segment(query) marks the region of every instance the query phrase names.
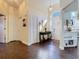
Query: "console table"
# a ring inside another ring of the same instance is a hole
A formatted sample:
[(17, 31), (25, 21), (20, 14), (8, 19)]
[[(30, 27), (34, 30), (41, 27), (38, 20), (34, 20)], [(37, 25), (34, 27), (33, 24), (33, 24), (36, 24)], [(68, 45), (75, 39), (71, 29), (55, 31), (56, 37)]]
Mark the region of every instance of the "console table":
[(39, 38), (40, 42), (44, 41), (48, 39), (51, 39), (52, 35), (50, 31), (45, 31), (47, 32), (39, 32)]

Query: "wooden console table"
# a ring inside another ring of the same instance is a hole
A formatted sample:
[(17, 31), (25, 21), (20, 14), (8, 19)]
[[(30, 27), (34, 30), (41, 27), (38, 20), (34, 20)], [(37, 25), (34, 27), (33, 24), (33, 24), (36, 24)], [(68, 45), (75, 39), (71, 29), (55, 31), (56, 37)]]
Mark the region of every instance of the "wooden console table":
[(39, 38), (40, 42), (44, 41), (48, 39), (51, 39), (52, 35), (50, 31), (45, 31), (47, 32), (39, 32)]

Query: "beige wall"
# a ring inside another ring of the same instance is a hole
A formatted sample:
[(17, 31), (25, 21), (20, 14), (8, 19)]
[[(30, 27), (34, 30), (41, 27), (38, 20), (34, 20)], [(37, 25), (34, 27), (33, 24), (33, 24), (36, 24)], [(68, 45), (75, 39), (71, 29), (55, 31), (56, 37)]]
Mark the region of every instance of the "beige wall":
[(13, 21), (14, 17), (13, 12), (13, 8), (5, 3), (3, 0), (0, 0), (0, 13), (4, 14), (6, 16), (7, 20), (5, 21), (7, 22), (6, 26), (7, 24), (6, 28), (7, 26), (6, 30), (7, 34), (6, 32), (7, 36), (6, 34), (7, 38), (6, 42), (7, 40), (7, 42), (11, 40), (13, 40)]
[(22, 27), (23, 21), (22, 23), (22, 18), (25, 17), (25, 16), (27, 12), (26, 7), (27, 9), (25, 2), (26, 4), (25, 0), (21, 5), (20, 8), (15, 8), (9, 5), (5, 2), (2, 0), (0, 0), (0, 13), (4, 14), (4, 16), (5, 14), (7, 19), (6, 22), (7, 22), (6, 27), (7, 27), (6, 32), (7, 36), (6, 34), (7, 37), (6, 42), (9, 42), (15, 40), (20, 40), (26, 44), (27, 44), (27, 40), (28, 36), (27, 33), (28, 35), (27, 31), (28, 33), (27, 27), (29, 26), (25, 27)]
[[(19, 22), (18, 20), (16, 21), (18, 24), (17, 23), (18, 27), (18, 31), (17, 29), (18, 33), (18, 39), (20, 39), (23, 43), (28, 44), (28, 20), (27, 9), (28, 11), (27, 6), (27, 1), (26, 0), (20, 5), (19, 12)], [(25, 18), (26, 18), (26, 27), (21, 26), (23, 25), (22, 19)]]

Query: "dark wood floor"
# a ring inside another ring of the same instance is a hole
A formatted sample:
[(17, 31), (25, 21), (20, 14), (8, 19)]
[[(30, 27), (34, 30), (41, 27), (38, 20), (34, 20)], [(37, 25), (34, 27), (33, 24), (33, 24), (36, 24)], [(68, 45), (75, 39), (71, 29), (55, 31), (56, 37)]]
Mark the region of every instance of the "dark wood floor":
[(70, 49), (72, 48), (66, 49), (64, 51), (60, 51), (58, 47), (54, 41), (47, 41), (49, 42), (45, 42), (42, 44), (35, 44), (29, 47), (21, 42), (11, 42), (7, 44), (2, 44), (1, 42), (0, 47), (0, 59), (79, 59), (79, 50), (78, 52), (79, 49), (75, 48)]

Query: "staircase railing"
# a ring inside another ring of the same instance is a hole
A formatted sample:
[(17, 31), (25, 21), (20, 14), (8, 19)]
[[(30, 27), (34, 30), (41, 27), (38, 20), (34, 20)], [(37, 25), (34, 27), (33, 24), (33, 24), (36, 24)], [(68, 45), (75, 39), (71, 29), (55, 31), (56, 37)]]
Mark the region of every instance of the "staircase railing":
[[(69, 0), (65, 0), (64, 2), (63, 2), (61, 2), (65, 4), (66, 5), (62, 5), (62, 9), (64, 9), (68, 6), (72, 4), (75, 0)], [(64, 3), (65, 1), (66, 1), (67, 3), (68, 4)]]

